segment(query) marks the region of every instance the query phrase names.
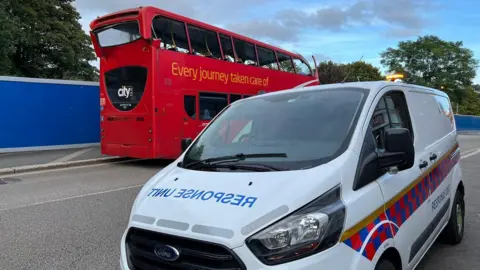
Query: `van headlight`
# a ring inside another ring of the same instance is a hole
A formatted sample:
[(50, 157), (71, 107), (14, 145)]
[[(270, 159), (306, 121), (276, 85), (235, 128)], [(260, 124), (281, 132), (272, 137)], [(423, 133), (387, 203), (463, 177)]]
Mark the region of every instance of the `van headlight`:
[(345, 215), (345, 206), (340, 197), (340, 186), (338, 185), (310, 203), (283, 219), (270, 226), (247, 239), (247, 244), (256, 257), (269, 266), (284, 263), (302, 258), (318, 253), (335, 245), (339, 240), (344, 227)]

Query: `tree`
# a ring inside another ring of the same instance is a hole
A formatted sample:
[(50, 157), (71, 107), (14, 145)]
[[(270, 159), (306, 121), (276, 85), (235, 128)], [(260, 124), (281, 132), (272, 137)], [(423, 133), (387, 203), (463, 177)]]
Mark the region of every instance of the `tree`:
[(479, 92), (480, 94), (480, 84), (475, 84), (472, 86), (474, 91), (477, 92)]
[(291, 61), (281, 61), (283, 62), (279, 62), (280, 68), (282, 70), (294, 73), (296, 73), (295, 70), (301, 70), (301, 67), (297, 64), (294, 61), (293, 64), (295, 66), (292, 66)]
[(319, 63), (318, 67), (317, 67), (319, 75), (319, 80), (321, 84), (328, 84), (342, 82), (346, 75), (345, 65), (336, 63), (332, 61), (324, 61)]
[(43, 78), (90, 80), (97, 80), (98, 70), (88, 62), (96, 59), (91, 44), (89, 36), (83, 31), (79, 22), (80, 16), (72, 4), (73, 0), (1, 0), (5, 7), (4, 11), (8, 20), (14, 23), (14, 31), (10, 28), (2, 29), (4, 33), (0, 33), (0, 44), (10, 44), (0, 68), (4, 75)]
[[(465, 91), (465, 92), (462, 103), (459, 104), (459, 109), (458, 113), (460, 114), (469, 115), (480, 115), (480, 98), (479, 94), (475, 91), (473, 87), (468, 87)], [(452, 103), (452, 104), (453, 109), (456, 113), (455, 108), (456, 103)]]
[(397, 49), (389, 48), (380, 54), (382, 58), (381, 63), (391, 71), (399, 72), (405, 75), (405, 82), (441, 89), (443, 87), (449, 95), (452, 101), (461, 103), (462, 99), (468, 94), (467, 91), (471, 86), (476, 75), (476, 69), (478, 65), (478, 61), (473, 58), (473, 52), (467, 48), (463, 48), (463, 42), (460, 41), (454, 42), (445, 41), (435, 36), (428, 35), (419, 38), (414, 41), (405, 41), (399, 42)]
[(362, 81), (373, 81), (384, 80), (378, 68), (370, 64), (363, 61), (358, 61), (346, 64), (335, 63), (331, 61), (323, 61), (318, 66), (320, 83), (325, 84), (334, 83), (338, 83), (343, 81), (347, 82)]
[(371, 64), (367, 63), (363, 61), (357, 61), (347, 64), (345, 67), (347, 72), (349, 73), (346, 82), (361, 81), (373, 81), (384, 80), (384, 78), (381, 74), (380, 70), (376, 67)]
[(10, 74), (12, 70), (12, 63), (9, 59), (9, 56), (15, 52), (15, 22), (13, 17), (12, 19), (7, 11), (7, 6), (8, 2), (5, 0), (0, 0), (0, 45), (0, 59), (3, 59), (0, 63), (0, 75), (5, 74)]

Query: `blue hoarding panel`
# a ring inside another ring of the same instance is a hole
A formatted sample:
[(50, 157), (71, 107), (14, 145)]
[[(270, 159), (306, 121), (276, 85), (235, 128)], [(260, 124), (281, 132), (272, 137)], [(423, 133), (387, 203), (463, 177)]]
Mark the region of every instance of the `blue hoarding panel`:
[(0, 89), (2, 100), (0, 124), (0, 148), (19, 148), (98, 143), (100, 134), (99, 130), (100, 118), (99, 90), (98, 83), (54, 80), (43, 80), (23, 78), (0, 77)]
[(456, 127), (458, 131), (480, 131), (480, 117), (476, 116), (462, 115), (455, 115), (455, 117)]
[[(0, 77), (0, 90), (2, 102), (0, 108), (0, 152), (8, 151), (8, 149), (32, 149), (67, 148), (75, 145), (98, 144), (100, 140), (100, 132), (99, 128), (100, 120), (99, 84), (95, 82), (87, 82), (60, 80), (51, 80), (15, 77)], [(470, 131), (480, 131), (480, 117), (464, 115), (455, 115), (456, 127), (459, 132)]]

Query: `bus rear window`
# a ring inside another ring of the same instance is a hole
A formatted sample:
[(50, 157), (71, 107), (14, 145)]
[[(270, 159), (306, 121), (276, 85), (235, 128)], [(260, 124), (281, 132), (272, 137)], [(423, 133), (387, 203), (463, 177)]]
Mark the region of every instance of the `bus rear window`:
[(96, 30), (95, 31), (100, 47), (109, 47), (116, 46), (129, 43), (137, 40), (141, 38), (138, 22), (124, 22), (126, 23), (121, 23), (109, 26)]

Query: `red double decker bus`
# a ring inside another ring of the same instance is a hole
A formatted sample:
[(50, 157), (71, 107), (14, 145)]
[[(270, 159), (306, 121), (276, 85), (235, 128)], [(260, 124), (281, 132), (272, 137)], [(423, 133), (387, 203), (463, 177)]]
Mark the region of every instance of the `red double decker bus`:
[(140, 158), (158, 158), (175, 159), (181, 154), (181, 139), (186, 138), (194, 138), (216, 114), (231, 102), (257, 94), (291, 88), (319, 84), (318, 77), (302, 56), (208, 24), (153, 7), (141, 7), (108, 14), (91, 22), (91, 37), (96, 54), (100, 61), (101, 151), (106, 155)]

